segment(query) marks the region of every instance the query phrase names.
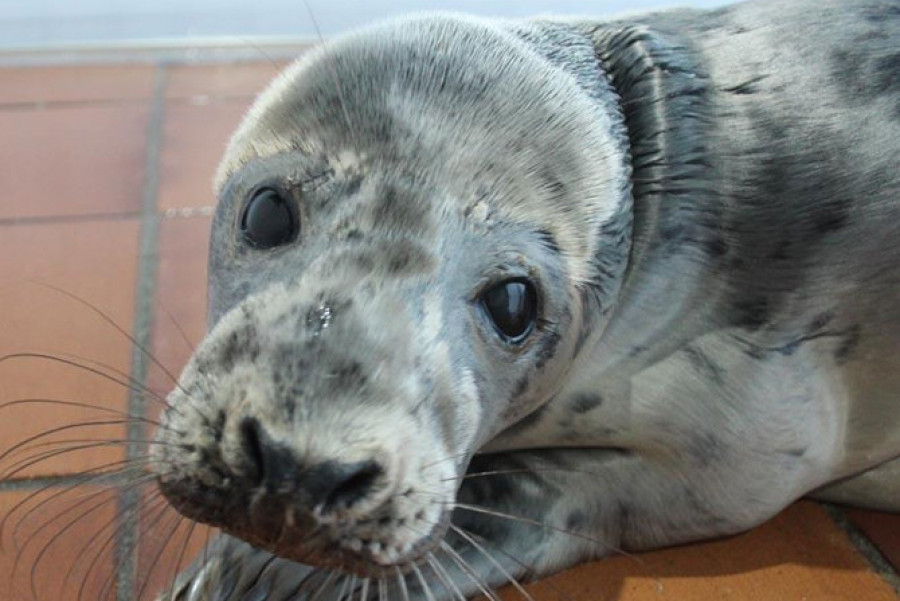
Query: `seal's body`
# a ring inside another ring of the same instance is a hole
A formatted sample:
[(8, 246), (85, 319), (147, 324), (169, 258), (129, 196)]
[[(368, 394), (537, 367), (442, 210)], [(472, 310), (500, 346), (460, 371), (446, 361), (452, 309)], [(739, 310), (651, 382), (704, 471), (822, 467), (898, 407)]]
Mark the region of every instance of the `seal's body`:
[(891, 510), (900, 505), (900, 343), (900, 6), (887, 0), (744, 3), (713, 12), (675, 11), (624, 21), (486, 21), (453, 16), (429, 16), (392, 22), (345, 36), (301, 59), (261, 96), (230, 143), (218, 180), (220, 200), (212, 238), (210, 332), (184, 372), (158, 435), (156, 466), (162, 490), (181, 512), (247, 541), (225, 536), (176, 584), (177, 599), (206, 600), (362, 598), (460, 599), (511, 579), (538, 576), (620, 549), (643, 549), (737, 532), (765, 520), (807, 493)]

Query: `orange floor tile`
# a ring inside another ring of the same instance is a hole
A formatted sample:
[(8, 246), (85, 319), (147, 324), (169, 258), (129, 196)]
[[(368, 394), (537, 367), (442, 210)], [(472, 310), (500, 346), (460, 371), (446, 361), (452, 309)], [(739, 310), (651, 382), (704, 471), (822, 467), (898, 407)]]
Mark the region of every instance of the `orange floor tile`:
[(134, 214), (140, 210), (145, 158), (145, 142), (150, 108), (144, 103), (119, 105), (52, 105), (32, 109), (12, 108), (0, 111), (0, 129), (3, 133), (3, 141), (0, 145), (0, 179), (3, 183), (4, 200), (0, 204), (0, 220), (30, 217), (54, 217), (108, 214)]
[(0, 556), (0, 573), (3, 585), (0, 589), (0, 599), (7, 601), (53, 600), (58, 601), (95, 601), (114, 598), (117, 582), (111, 575), (115, 572), (117, 496), (115, 490), (82, 486), (76, 491), (65, 487), (51, 488), (36, 487), (32, 490), (0, 493), (0, 518), (3, 528), (0, 532), (3, 538)]
[(241, 98), (234, 100), (222, 100), (214, 99), (199, 105), (177, 100), (167, 102), (165, 110), (164, 140), (161, 158), (161, 184), (158, 201), (160, 209), (172, 211), (185, 208), (207, 207), (213, 204), (212, 189), (215, 169), (228, 141), (231, 131), (235, 128), (250, 105), (251, 98)]
[(0, 104), (35, 103), (148, 100), (152, 98), (155, 66), (86, 66), (77, 68), (51, 67), (0, 67), (0, 80), (4, 84), (0, 90)]
[(186, 363), (193, 349), (202, 338), (205, 331), (206, 296), (205, 287), (207, 268), (206, 262), (211, 217), (200, 215), (186, 218), (166, 219), (160, 224), (159, 239), (159, 257), (157, 275), (156, 305), (153, 319), (155, 327), (152, 351), (169, 374), (165, 373), (159, 366), (152, 366), (148, 378), (149, 386), (156, 390), (168, 390), (173, 384), (170, 374), (178, 376), (178, 367)]
[[(78, 601), (82, 581), (81, 599), (150, 600), (205, 539), (205, 531), (195, 529), (190, 545), (183, 544), (190, 528), (162, 509), (151, 488), (126, 485), (140, 472), (143, 447), (127, 456), (121, 440), (148, 436), (148, 423), (124, 418), (153, 419), (172, 380), (204, 333), (206, 257), (212, 206), (211, 176), (229, 135), (257, 91), (275, 72), (271, 62), (256, 63), (15, 68), (0, 68), (0, 178), (5, 188), (0, 210), (0, 355), (39, 351), (78, 361), (82, 368), (33, 357), (0, 361), (0, 403), (17, 402), (0, 408), (0, 454), (51, 428), (80, 423), (0, 457), (0, 601), (30, 600), (33, 582), (39, 601)], [(754, 531), (733, 538), (591, 563), (528, 586), (535, 601), (706, 601), (899, 600), (896, 570), (900, 565), (900, 516), (854, 511), (839, 519), (815, 503), (804, 500)], [(110, 483), (97, 475), (85, 486), (74, 475), (89, 470), (115, 471)], [(84, 302), (31, 282), (45, 282), (74, 294)], [(503, 599), (523, 598), (510, 587), (501, 592)], [(136, 349), (127, 337), (132, 335), (155, 359)], [(84, 304), (102, 311), (124, 334)], [(141, 507), (134, 520), (122, 520)]]
[(229, 97), (242, 97), (253, 98), (288, 62), (274, 60), (270, 62), (260, 62), (228, 64), (182, 65), (173, 66), (168, 71), (168, 83), (165, 93), (166, 99), (179, 98)]
[[(119, 373), (106, 380), (73, 366), (36, 357), (11, 358), (0, 364), (0, 402), (30, 398), (50, 400), (54, 402), (8, 406), (0, 411), (0, 449), (9, 449), (27, 437), (75, 423), (84, 424), (35, 441), (38, 445), (55, 440), (87, 440), (105, 437), (123, 438), (125, 432), (120, 416), (108, 410), (126, 410), (127, 387), (113, 379), (126, 380), (131, 367), (131, 342), (83, 303), (41, 284), (50, 284), (90, 303), (118, 322), (129, 325), (133, 322), (139, 225), (136, 219), (35, 223), (0, 226), (0, 301), (5, 319), (0, 324), (0, 355), (18, 353), (49, 354), (97, 368), (100, 363)], [(60, 444), (14, 454), (2, 462), (5, 468), (17, 470), (16, 477), (71, 473), (122, 458), (122, 446), (86, 448), (62, 455)], [(90, 409), (61, 406), (60, 401), (95, 405), (106, 409)]]
[[(804, 501), (794, 505), (766, 524), (747, 533), (731, 538), (641, 554), (634, 557), (619, 557), (580, 567), (531, 586), (530, 590), (540, 599), (589, 599), (597, 601), (705, 601), (709, 600), (756, 601), (808, 600), (813, 601), (888, 601), (897, 599), (896, 592), (872, 570), (824, 510), (812, 502)], [(503, 600), (512, 601), (517, 598), (515, 591), (507, 590)]]

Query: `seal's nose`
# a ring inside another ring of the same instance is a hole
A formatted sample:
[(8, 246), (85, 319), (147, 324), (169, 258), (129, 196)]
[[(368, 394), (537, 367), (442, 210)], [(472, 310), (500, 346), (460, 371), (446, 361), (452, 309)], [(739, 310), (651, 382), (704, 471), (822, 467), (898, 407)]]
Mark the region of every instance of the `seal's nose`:
[(275, 443), (266, 435), (258, 421), (253, 418), (245, 418), (240, 425), (241, 445), (245, 453), (250, 470), (248, 474), (257, 486), (266, 490), (267, 494), (274, 496), (290, 496), (306, 505), (309, 510), (331, 511), (348, 507), (368, 495), (384, 471), (380, 464), (373, 460), (344, 463), (336, 461), (323, 461), (310, 465), (304, 465), (291, 449)]
[(311, 468), (304, 479), (307, 483), (306, 490), (310, 493), (313, 507), (322, 507), (327, 510), (334, 510), (348, 507), (365, 497), (373, 489), (376, 479), (383, 473), (381, 467), (373, 461), (361, 461), (353, 463), (345, 463), (327, 462)]

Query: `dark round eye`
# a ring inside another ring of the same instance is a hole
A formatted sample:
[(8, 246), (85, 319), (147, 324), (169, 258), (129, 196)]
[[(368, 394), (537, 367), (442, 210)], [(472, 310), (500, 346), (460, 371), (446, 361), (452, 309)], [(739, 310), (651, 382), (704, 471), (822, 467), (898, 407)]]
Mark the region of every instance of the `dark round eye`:
[(299, 221), (292, 202), (284, 197), (276, 190), (269, 188), (264, 188), (257, 191), (246, 205), (241, 218), (241, 230), (244, 240), (254, 248), (267, 249), (285, 244), (295, 239), (299, 231)]
[(523, 342), (533, 330), (537, 316), (537, 295), (534, 287), (529, 281), (521, 279), (513, 279), (498, 284), (486, 291), (480, 299), (481, 305), (497, 331), (507, 343), (516, 344)]

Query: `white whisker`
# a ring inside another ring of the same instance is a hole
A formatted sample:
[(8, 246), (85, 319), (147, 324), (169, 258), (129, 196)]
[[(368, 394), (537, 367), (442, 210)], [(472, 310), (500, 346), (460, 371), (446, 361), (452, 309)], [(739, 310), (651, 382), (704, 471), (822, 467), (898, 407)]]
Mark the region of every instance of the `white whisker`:
[(466, 601), (465, 597), (459, 589), (446, 570), (434, 554), (433, 552), (429, 552), (427, 558), (428, 563), (448, 592), (452, 591), (458, 601)]
[(424, 577), (419, 567), (415, 563), (412, 567), (415, 574), (421, 586), (426, 597), (427, 601), (435, 601), (434, 596), (428, 583)]
[(535, 601), (531, 594), (527, 592), (521, 584), (491, 555), (478, 543), (462, 529), (452, 524), (451, 523), (450, 528), (482, 554), (507, 580), (527, 601)]
[(441, 548), (469, 577), (480, 591), (492, 601), (501, 601), (485, 582), (479, 578), (477, 574), (459, 554), (445, 541), (441, 541)]
[(396, 577), (402, 596), (403, 601), (410, 601), (409, 594), (406, 583), (405, 577), (397, 566), (394, 566)]

